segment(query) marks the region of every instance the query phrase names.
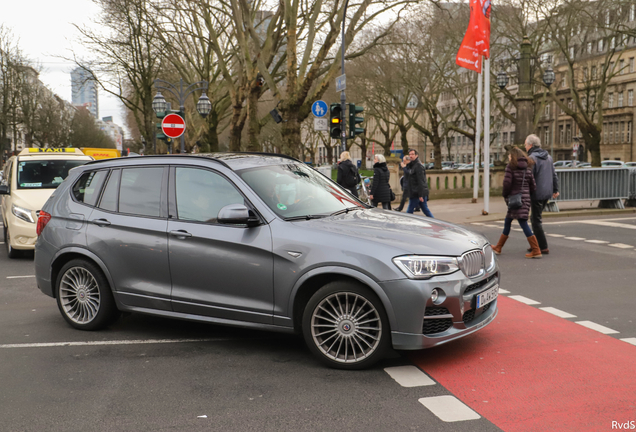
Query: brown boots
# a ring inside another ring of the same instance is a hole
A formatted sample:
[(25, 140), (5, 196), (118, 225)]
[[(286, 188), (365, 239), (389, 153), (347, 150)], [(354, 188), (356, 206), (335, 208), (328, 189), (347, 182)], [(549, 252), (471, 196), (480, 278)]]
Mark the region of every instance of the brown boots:
[[(526, 258), (542, 258), (542, 253), (538, 245), (538, 241), (534, 235), (526, 238), (532, 248), (529, 249), (530, 253), (525, 255)], [(492, 246), (493, 252), (498, 255), (501, 254), (503, 246), (504, 246), (509, 236), (502, 234), (496, 246)]]
[(509, 236), (505, 235), (502, 234), (497, 244), (498, 245), (492, 246), (492, 248), (493, 252), (498, 255), (501, 254), (502, 249), (507, 240)]
[(531, 247), (531, 252), (525, 255), (526, 258), (542, 258), (542, 254), (537, 241), (536, 236), (532, 235), (534, 236), (527, 237), (527, 239)]

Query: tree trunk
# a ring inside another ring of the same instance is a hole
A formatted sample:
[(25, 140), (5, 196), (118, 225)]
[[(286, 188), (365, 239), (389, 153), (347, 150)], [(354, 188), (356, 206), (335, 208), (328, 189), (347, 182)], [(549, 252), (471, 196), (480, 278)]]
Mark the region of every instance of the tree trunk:
[(404, 126), (400, 126), (399, 128), (401, 136), (401, 143), (403, 154), (403, 155), (407, 155), (409, 149), (407, 133), (408, 135), (408, 130), (409, 129)]
[(230, 126), (230, 135), (229, 152), (241, 152), (241, 137), (246, 118), (243, 108), (242, 104), (238, 103), (232, 106), (232, 116)]
[(298, 158), (300, 155), (301, 131), (301, 123), (299, 120), (298, 111), (297, 107), (292, 107), (285, 113), (284, 117), (286, 121), (282, 123), (281, 132), (283, 143), (282, 153), (291, 155)]
[(431, 140), (433, 145), (434, 153), (434, 168), (437, 169), (441, 169), (442, 167), (441, 140), (442, 142), (442, 138), (435, 134), (432, 138)]
[(590, 152), (591, 156), (591, 163), (592, 167), (601, 167), (601, 154), (600, 149), (601, 135), (601, 131), (595, 127), (583, 128), (579, 127), (584, 140), (586, 150)]
[(361, 157), (361, 169), (367, 169), (366, 157), (368, 145), (367, 146), (366, 132), (365, 130), (365, 134), (361, 134), (361, 142), (359, 145), (361, 152), (362, 156)]
[(247, 150), (251, 152), (258, 152), (263, 151), (259, 141), (259, 136), (261, 127), (258, 116), (258, 102), (260, 95), (260, 88), (255, 83), (251, 86), (247, 101), (248, 113), (248, 145)]
[(217, 112), (213, 110), (208, 116), (208, 129), (204, 136), (204, 140), (208, 147), (207, 151), (215, 153), (220, 151), (219, 146), (218, 127), (219, 121)]

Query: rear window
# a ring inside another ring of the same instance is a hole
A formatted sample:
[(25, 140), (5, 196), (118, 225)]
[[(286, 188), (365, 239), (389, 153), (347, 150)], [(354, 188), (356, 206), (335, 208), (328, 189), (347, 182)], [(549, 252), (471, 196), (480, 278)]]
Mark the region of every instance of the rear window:
[(39, 160), (19, 161), (17, 168), (17, 185), (18, 189), (56, 189), (68, 175), (70, 169), (86, 164), (89, 160)]

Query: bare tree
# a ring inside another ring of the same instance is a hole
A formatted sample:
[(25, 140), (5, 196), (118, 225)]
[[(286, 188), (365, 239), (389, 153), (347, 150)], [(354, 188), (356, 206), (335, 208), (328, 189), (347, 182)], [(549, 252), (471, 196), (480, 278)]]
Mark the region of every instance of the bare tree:
[(88, 72), (104, 91), (117, 97), (133, 114), (139, 130), (146, 143), (156, 143), (156, 117), (152, 108), (153, 92), (153, 82), (159, 75), (164, 57), (165, 50), (153, 24), (154, 10), (146, 0), (92, 0), (103, 9), (97, 23), (106, 30), (102, 33), (85, 26), (76, 26), (82, 36), (82, 44), (92, 53), (92, 58), (88, 59), (73, 58), (77, 65)]

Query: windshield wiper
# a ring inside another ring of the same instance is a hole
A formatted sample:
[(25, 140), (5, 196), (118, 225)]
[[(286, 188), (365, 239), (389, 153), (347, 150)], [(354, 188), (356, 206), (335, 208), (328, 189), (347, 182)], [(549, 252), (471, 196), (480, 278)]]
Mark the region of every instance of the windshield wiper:
[(356, 206), (357, 207), (348, 207), (344, 209), (337, 211), (331, 214), (330, 216), (333, 216), (342, 214), (346, 214), (350, 211), (358, 210), (362, 210), (364, 208), (360, 207)]
[(285, 221), (304, 220), (318, 219), (323, 218), (328, 216), (326, 215), (302, 215), (298, 216), (288, 217), (284, 218)]

